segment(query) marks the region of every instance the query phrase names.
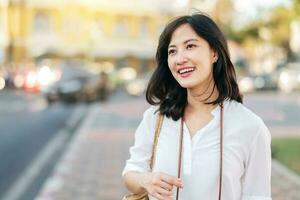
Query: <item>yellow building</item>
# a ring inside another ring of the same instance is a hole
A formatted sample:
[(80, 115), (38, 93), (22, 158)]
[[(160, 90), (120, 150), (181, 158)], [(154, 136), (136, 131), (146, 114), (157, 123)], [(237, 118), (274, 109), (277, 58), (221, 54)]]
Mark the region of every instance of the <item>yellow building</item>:
[[(7, 61), (15, 61), (19, 62), (25, 59), (37, 60), (43, 58), (79, 58), (85, 60), (100, 62), (112, 62), (116, 68), (129, 67), (133, 67), (139, 71), (145, 71), (154, 65), (154, 57), (159, 35), (163, 27), (168, 20), (179, 13), (186, 11), (188, 1), (184, 0), (150, 0), (68, 0), (11, 0), (10, 3), (1, 4), (1, 14), (8, 12), (8, 36), (4, 41), (9, 41), (5, 44), (1, 39), (6, 36), (0, 36), (0, 45), (4, 46), (7, 50), (6, 58)], [(2, 12), (3, 8), (6, 12)]]
[(8, 37), (8, 28), (7, 24), (8, 14), (8, 6), (7, 1), (3, 0), (0, 0), (0, 64), (4, 62), (6, 57), (6, 50), (8, 47), (9, 42)]

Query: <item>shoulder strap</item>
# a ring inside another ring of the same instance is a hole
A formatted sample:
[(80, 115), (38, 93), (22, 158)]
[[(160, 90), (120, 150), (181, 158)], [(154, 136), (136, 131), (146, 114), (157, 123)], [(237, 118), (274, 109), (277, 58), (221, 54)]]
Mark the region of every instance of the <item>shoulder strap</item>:
[(223, 101), (220, 105), (221, 109), (220, 114), (220, 167), (219, 184), (219, 191), (218, 200), (221, 200), (222, 189), (222, 185), (223, 169), (223, 145), (224, 135), (223, 131), (224, 125), (222, 124), (224, 124), (223, 120), (224, 112), (224, 106)]
[(157, 144), (160, 133), (163, 120), (164, 116), (160, 113), (159, 112), (157, 118), (156, 122), (154, 138), (154, 140), (152, 148), (152, 154), (150, 162), (150, 168), (152, 171), (152, 167), (153, 168), (156, 155)]

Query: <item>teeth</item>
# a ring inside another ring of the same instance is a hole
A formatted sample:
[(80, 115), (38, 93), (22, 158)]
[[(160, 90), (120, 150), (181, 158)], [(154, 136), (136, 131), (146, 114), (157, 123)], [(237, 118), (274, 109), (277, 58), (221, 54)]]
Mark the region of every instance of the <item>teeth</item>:
[(180, 70), (179, 71), (180, 75), (181, 74), (189, 72), (194, 71), (194, 68), (185, 68)]

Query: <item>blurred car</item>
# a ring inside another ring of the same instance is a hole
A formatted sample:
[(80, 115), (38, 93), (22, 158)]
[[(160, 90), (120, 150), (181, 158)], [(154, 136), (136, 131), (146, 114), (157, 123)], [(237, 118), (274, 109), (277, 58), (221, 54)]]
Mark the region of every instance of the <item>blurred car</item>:
[(103, 72), (99, 72), (101, 73), (96, 76), (92, 77), (83, 87), (82, 93), (81, 97), (83, 101), (96, 101), (94, 100), (105, 101), (109, 97), (112, 92), (114, 88), (112, 81), (110, 81), (110, 80), (107, 73)]
[(101, 93), (99, 90), (102, 84), (99, 84), (101, 77), (97, 75), (90, 73), (83, 69), (78, 69), (73, 68), (69, 69), (64, 69), (62, 74), (62, 78), (58, 81), (50, 85), (42, 90), (42, 92), (46, 98), (49, 103), (57, 101), (73, 102), (80, 101), (90, 101), (101, 100), (100, 95), (101, 97)]
[(272, 74), (251, 75), (241, 78), (238, 83), (239, 83), (239, 87), (242, 93), (243, 92), (251, 92), (263, 90), (276, 90), (277, 88), (277, 77), (276, 73), (272, 73)]
[(289, 93), (290, 92), (300, 89), (300, 62), (296, 63), (290, 63), (285, 66), (280, 72), (279, 76), (278, 87), (279, 87), (281, 91)]
[(83, 86), (87, 80), (87, 77), (72, 77), (71, 79), (65, 80), (61, 80), (51, 85), (44, 90), (43, 93), (46, 97), (47, 101), (50, 103), (60, 100), (70, 102), (76, 101), (81, 99), (81, 95)]

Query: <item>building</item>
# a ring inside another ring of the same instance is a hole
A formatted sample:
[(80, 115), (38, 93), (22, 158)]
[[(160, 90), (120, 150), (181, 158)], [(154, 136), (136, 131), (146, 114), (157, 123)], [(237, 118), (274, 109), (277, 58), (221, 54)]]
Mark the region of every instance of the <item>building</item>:
[(0, 0), (0, 64), (4, 62), (6, 58), (7, 54), (6, 55), (6, 50), (8, 46), (8, 28), (7, 24), (8, 16), (8, 6), (7, 1), (3, 0)]
[(0, 16), (0, 27), (6, 30), (0, 37), (0, 47), (3, 52), (0, 56), (3, 55), (3, 60), (7, 62), (21, 62), (25, 60), (37, 61), (46, 58), (66, 59), (75, 58), (99, 63), (110, 62), (117, 68), (127, 67), (130, 66), (141, 72), (154, 67), (154, 56), (159, 35), (166, 22), (171, 18), (181, 12), (187, 11), (188, 1), (182, 0), (173, 1), (169, 0), (162, 1), (158, 0), (153, 0), (150, 2), (146, 0), (115, 0), (111, 1), (107, 0), (14, 0), (6, 1), (2, 0), (0, 6), (1, 11)]

